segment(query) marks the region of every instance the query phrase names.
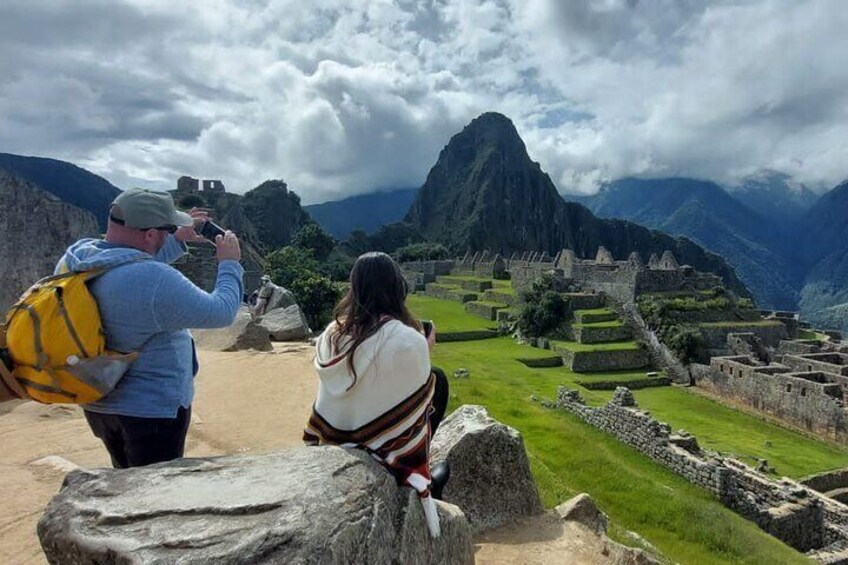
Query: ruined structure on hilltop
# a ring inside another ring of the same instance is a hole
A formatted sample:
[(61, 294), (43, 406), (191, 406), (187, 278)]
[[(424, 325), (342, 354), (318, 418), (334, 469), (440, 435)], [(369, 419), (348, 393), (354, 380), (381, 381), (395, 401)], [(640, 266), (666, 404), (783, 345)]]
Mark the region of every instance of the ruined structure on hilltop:
[(214, 195), (224, 194), (226, 191), (223, 181), (215, 179), (202, 181), (202, 192), (201, 189), (201, 180), (185, 175), (177, 179), (177, 187), (175, 191), (171, 191), (176, 195), (183, 196), (191, 194)]

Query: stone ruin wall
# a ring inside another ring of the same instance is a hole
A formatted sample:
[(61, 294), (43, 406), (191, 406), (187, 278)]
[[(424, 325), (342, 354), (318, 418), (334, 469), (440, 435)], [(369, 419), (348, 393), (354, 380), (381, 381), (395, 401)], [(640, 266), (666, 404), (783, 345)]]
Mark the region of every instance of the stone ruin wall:
[[(218, 264), (215, 247), (209, 244), (202, 244), (188, 243), (189, 253), (171, 265), (178, 270), (196, 285), (207, 292), (213, 292), (217, 278)], [(240, 262), (245, 269), (244, 280), (245, 292), (249, 294), (260, 286), (260, 280), (264, 272), (263, 266), (251, 258), (250, 254), (244, 253)]]
[(685, 435), (672, 434), (669, 425), (658, 421), (646, 412), (639, 410), (630, 391), (622, 387), (617, 388), (613, 398), (607, 405), (597, 408), (587, 407), (578, 392), (560, 386), (555, 407), (568, 411), (587, 423), (613, 436), (694, 484), (709, 491), (726, 506), (755, 523), (761, 528), (794, 548), (822, 561), (828, 561), (819, 555), (840, 549), (848, 542), (848, 506), (826, 498), (796, 482), (786, 479), (775, 481), (740, 462), (700, 449), (695, 438)]
[[(694, 384), (723, 398), (752, 407), (816, 434), (848, 444), (848, 415), (844, 402), (845, 393), (848, 389), (848, 367), (820, 363), (814, 356), (802, 355), (784, 355), (781, 363), (766, 365), (748, 356), (713, 357), (709, 366), (692, 364), (691, 370)], [(845, 374), (839, 374), (840, 368)]]

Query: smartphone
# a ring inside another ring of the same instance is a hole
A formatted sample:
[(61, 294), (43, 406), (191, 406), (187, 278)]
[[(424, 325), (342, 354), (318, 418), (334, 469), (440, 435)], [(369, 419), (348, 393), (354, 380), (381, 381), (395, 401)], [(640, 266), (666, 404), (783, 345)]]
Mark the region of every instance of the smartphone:
[(433, 329), (433, 325), (431, 321), (427, 320), (421, 320), (421, 324), (422, 324), (424, 330), (424, 334), (426, 338), (430, 338), (429, 337)]
[(211, 221), (207, 220), (201, 225), (199, 229), (196, 229), (197, 233), (199, 234), (208, 240), (214, 243), (217, 235), (224, 235), (225, 231), (224, 229)]

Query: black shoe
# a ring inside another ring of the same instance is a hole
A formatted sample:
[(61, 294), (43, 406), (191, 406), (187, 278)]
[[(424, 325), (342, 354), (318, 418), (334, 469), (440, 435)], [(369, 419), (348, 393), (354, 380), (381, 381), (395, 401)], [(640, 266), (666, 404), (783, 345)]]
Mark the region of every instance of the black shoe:
[(442, 494), (445, 486), (450, 478), (450, 465), (445, 461), (438, 464), (431, 469), (431, 480), (430, 491), (434, 499), (438, 500), (442, 500)]

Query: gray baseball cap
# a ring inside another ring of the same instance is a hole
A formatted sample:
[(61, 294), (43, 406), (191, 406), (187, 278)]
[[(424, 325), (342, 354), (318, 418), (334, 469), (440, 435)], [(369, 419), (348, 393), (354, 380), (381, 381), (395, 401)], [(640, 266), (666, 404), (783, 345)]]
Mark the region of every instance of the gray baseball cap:
[(167, 193), (138, 188), (132, 188), (120, 194), (112, 203), (109, 210), (110, 216), (129, 228), (140, 229), (146, 229), (173, 226), (193, 226), (193, 220), (190, 215), (177, 210), (172, 197)]

